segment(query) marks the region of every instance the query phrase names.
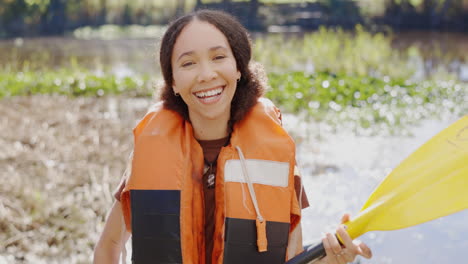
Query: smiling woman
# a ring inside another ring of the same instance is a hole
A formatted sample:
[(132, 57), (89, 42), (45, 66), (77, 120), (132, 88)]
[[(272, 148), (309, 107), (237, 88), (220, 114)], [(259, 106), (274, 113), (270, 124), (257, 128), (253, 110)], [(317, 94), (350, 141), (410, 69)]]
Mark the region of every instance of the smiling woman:
[[(133, 263), (283, 263), (302, 251), (301, 224), (301, 209), (308, 205), (295, 165), (295, 143), (281, 126), (281, 112), (269, 101), (261, 97), (265, 91), (264, 75), (257, 64), (251, 63), (251, 43), (247, 32), (237, 20), (223, 12), (201, 10), (181, 17), (170, 25), (161, 42), (160, 61), (164, 82), (161, 92), (161, 101), (152, 108), (134, 129), (134, 150), (126, 173), (115, 195), (116, 199), (95, 250), (95, 263), (117, 263), (123, 246), (128, 237), (132, 235)], [(336, 230), (345, 241), (343, 249), (334, 236), (329, 235), (323, 240), (328, 256), (323, 260), (328, 263), (342, 263), (353, 260), (357, 254), (364, 254), (365, 245), (352, 242), (342, 226)]]
[(226, 38), (216, 27), (209, 23), (201, 21), (194, 21), (183, 29), (174, 47), (172, 59), (174, 82), (173, 87), (174, 93), (179, 94), (188, 107), (189, 118), (194, 128), (195, 138), (203, 140), (217, 139), (228, 136), (228, 121), (230, 117), (230, 105), (236, 91), (237, 81), (242, 76), (236, 66), (236, 61)]
[[(173, 85), (177, 78), (175, 72), (186, 74), (202, 74), (196, 78), (206, 78), (205, 74), (219, 74), (222, 69), (223, 76), (215, 76), (217, 82), (220, 82), (219, 78), (224, 78), (225, 83), (228, 79), (225, 72), (234, 71), (229, 74), (236, 74), (235, 78), (237, 82), (234, 86), (235, 94), (231, 96), (232, 102), (229, 112), (228, 131), (234, 123), (242, 119), (247, 112), (257, 103), (257, 99), (264, 94), (266, 87), (266, 77), (261, 64), (251, 62), (252, 50), (251, 41), (245, 28), (234, 18), (224, 13), (207, 11), (196, 13), (182, 17), (174, 22), (168, 29), (161, 42), (160, 63), (165, 83), (162, 89), (161, 98), (164, 102), (165, 107), (179, 112), (186, 120), (190, 120), (189, 115), (188, 104), (183, 97), (175, 96), (174, 90), (178, 85)], [(205, 52), (199, 49), (205, 47)], [(204, 60), (197, 62), (193, 59)], [(181, 61), (187, 69), (182, 66)], [(182, 61), (183, 57), (187, 61)], [(196, 45), (198, 49), (194, 50)]]

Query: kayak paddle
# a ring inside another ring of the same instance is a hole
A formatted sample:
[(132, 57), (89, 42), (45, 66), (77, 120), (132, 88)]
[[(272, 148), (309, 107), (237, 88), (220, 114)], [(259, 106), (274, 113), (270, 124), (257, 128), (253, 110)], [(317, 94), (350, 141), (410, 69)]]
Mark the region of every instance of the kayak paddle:
[[(428, 141), (408, 157), (391, 172), (379, 185), (373, 192), (358, 214), (350, 221), (344, 223), (351, 238), (354, 239), (369, 231), (395, 230), (416, 225), (463, 210), (468, 208), (468, 114)], [(310, 247), (300, 254), (290, 260), (285, 264), (305, 264), (325, 256), (325, 251), (322, 242)]]

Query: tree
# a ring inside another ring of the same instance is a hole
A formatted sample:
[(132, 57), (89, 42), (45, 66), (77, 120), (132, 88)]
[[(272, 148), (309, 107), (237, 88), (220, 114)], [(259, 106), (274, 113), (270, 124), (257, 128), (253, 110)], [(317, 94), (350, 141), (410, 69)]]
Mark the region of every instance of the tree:
[(66, 5), (65, 0), (50, 0), (50, 4), (48, 5), (47, 10), (43, 15), (42, 13), (41, 22), (41, 30), (43, 34), (50, 35), (60, 35), (65, 32), (66, 18)]

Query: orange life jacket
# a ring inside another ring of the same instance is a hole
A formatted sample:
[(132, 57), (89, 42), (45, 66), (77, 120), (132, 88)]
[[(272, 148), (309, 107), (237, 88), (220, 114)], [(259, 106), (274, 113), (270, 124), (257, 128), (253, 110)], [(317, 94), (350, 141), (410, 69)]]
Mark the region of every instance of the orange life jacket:
[(295, 144), (286, 131), (282, 128), (278, 109), (268, 100), (261, 98), (244, 119), (234, 125), (229, 145), (222, 148), (218, 157), (215, 190), (215, 219), (204, 219), (204, 207), (202, 181), (204, 162), (202, 149), (193, 135), (191, 124), (183, 119), (179, 114), (163, 108), (161, 103), (155, 106), (134, 129), (134, 153), (131, 172), (121, 196), (121, 201), (127, 229), (132, 232), (133, 260), (135, 264), (154, 263), (205, 263), (204, 221), (215, 221), (214, 244), (211, 263), (284, 263), (287, 258), (288, 238), (300, 221), (300, 208), (296, 197), (294, 185)]

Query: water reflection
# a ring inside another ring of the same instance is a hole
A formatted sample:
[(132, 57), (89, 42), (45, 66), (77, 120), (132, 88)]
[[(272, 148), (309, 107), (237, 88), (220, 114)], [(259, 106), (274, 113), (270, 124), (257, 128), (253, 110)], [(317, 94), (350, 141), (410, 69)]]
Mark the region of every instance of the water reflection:
[(462, 254), (468, 247), (468, 241), (466, 237), (468, 234), (468, 225), (465, 223), (468, 218), (468, 211), (467, 210), (410, 228), (388, 232), (373, 232), (373, 239), (371, 234), (367, 234), (362, 237), (363, 240), (374, 246), (375, 259), (371, 261), (362, 261), (362, 263), (413, 263), (417, 264), (436, 263), (465, 263), (466, 257)]
[[(100, 40), (96, 39), (85, 40), (68, 37), (52, 37), (50, 38), (23, 38), (4, 40), (0, 40), (0, 64), (18, 66), (25, 64), (32, 68), (42, 69), (46, 67), (52, 68), (67, 67), (74, 64), (95, 70), (104, 70), (118, 73), (122, 71), (135, 72), (141, 74), (159, 74), (157, 48), (159, 39), (153, 38)], [(394, 34), (392, 44), (396, 51), (409, 49), (415, 51), (408, 63), (412, 64), (417, 70), (414, 77), (420, 78), (434, 74), (442, 67), (454, 73), (463, 81), (468, 81), (468, 54), (464, 51), (468, 50), (468, 34), (452, 33), (410, 32)], [(305, 65), (300, 65), (299, 69), (308, 72), (314, 72), (314, 62), (309, 60)]]
[(394, 35), (392, 44), (395, 49), (399, 50), (411, 48), (417, 48), (421, 52), (420, 56), (421, 60), (417, 60), (417, 57), (414, 58), (418, 70), (417, 74), (428, 76), (437, 72), (440, 67), (446, 67), (452, 72), (456, 73), (460, 80), (464, 81), (468, 81), (468, 53), (466, 52), (468, 49), (468, 35), (463, 33), (441, 32), (400, 32)]
[(30, 38), (11, 40), (0, 40), (0, 63), (4, 67), (10, 65), (18, 67), (25, 65), (32, 69), (72, 67), (77, 65), (97, 71), (101, 70), (124, 75), (131, 73), (145, 74), (154, 74), (160, 72), (156, 62), (157, 58), (157, 39), (129, 39), (107, 40), (88, 40), (60, 37), (54, 37), (50, 38)]

